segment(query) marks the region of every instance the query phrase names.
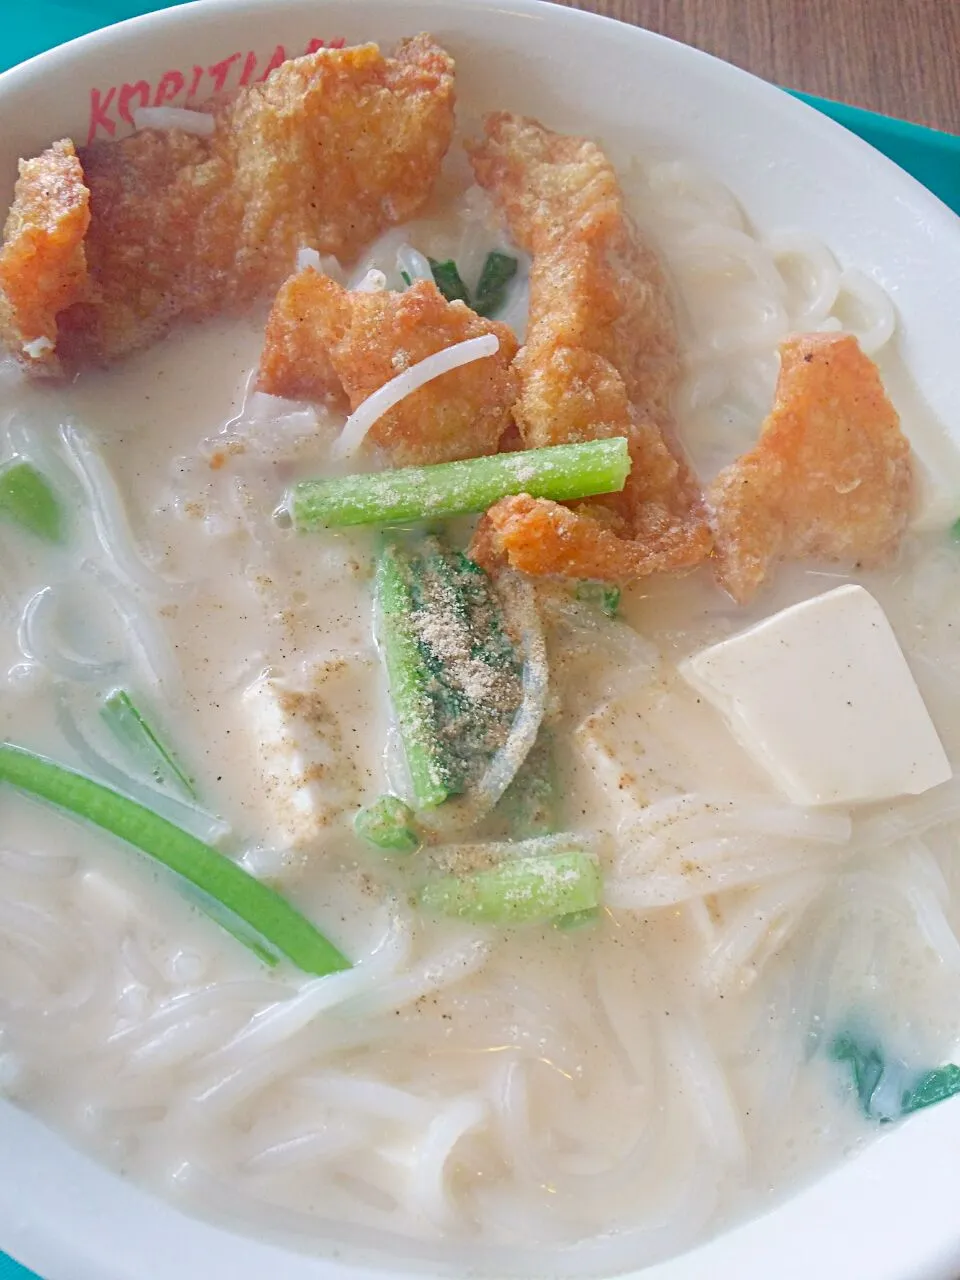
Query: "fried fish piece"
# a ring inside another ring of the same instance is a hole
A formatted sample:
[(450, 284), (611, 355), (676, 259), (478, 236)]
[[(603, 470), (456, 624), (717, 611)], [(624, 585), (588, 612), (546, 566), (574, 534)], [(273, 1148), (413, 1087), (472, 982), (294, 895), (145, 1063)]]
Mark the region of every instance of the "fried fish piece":
[[(22, 343), (44, 337), (67, 365), (116, 358), (157, 338), (178, 318), (197, 319), (240, 307), (278, 287), (291, 268), (298, 248), (309, 247), (348, 260), (386, 227), (414, 216), (429, 195), (452, 137), (454, 122), (454, 69), (452, 59), (427, 34), (402, 42), (392, 58), (383, 56), (375, 45), (321, 51), (280, 65), (265, 82), (211, 102), (206, 108), (214, 117), (213, 135), (200, 137), (177, 130), (145, 130), (120, 141), (97, 142), (79, 155), (89, 199), (90, 222), (82, 239), (86, 270), (76, 256), (64, 265), (66, 307), (51, 307), (42, 331), (26, 339), (14, 313), (3, 335), (9, 346), (39, 372), (50, 372), (52, 360), (32, 362)], [(36, 223), (50, 242), (50, 225), (59, 206), (56, 187), (37, 193), (28, 173), (18, 184), (0, 260), (8, 309), (28, 285), (21, 281), (27, 234)], [(50, 165), (57, 146), (33, 163)]]
[(791, 337), (781, 345), (781, 367), (774, 406), (764, 424), (756, 447), (719, 473), (707, 493), (707, 503), (715, 538), (719, 581), (738, 603), (750, 601), (779, 560), (812, 557), (869, 566), (886, 563), (895, 553), (909, 520), (913, 485), (910, 445), (900, 429), (899, 416), (886, 394), (876, 365), (863, 353), (853, 335), (811, 334)]
[(61, 370), (56, 352), (56, 315), (86, 295), (87, 266), (84, 242), (90, 222), (89, 197), (81, 165), (71, 141), (59, 141), (37, 158), (20, 162), (16, 201), (9, 212), (4, 232), (5, 247), (0, 254), (0, 340), (21, 358), (32, 361), (37, 368), (55, 374)]
[(512, 365), (517, 349), (516, 337), (508, 326), (480, 318), (462, 302), (448, 302), (432, 282), (419, 281), (403, 293), (350, 291), (309, 267), (282, 285), (268, 321), (257, 386), (270, 394), (320, 401), (345, 393), (352, 410), (405, 369), (456, 343), (493, 332), (500, 341), (498, 352), (441, 375), (409, 395), (377, 420), (369, 438), (390, 452), (391, 460), (400, 466), (450, 461), (493, 453), (509, 423), (518, 383)]
[(520, 361), (523, 386), (516, 418), (529, 446), (533, 447), (628, 433), (631, 406), (640, 417), (672, 432), (671, 400), (680, 374), (679, 348), (668, 283), (654, 251), (639, 238), (627, 215), (615, 171), (603, 151), (589, 140), (552, 133), (533, 119), (497, 112), (486, 118), (484, 140), (467, 144), (477, 182), (489, 192), (505, 218), (513, 239), (533, 257), (530, 274), (530, 313), (525, 348)]
[(522, 494), (501, 499), (490, 508), (479, 525), (470, 548), (470, 558), (491, 571), (506, 560), (513, 568), (532, 575), (550, 575), (622, 583), (657, 572), (687, 570), (701, 563), (705, 555), (701, 532), (682, 524), (672, 524), (656, 539), (622, 537), (613, 523), (603, 520), (604, 508), (571, 509), (553, 501)]
[[(480, 555), (497, 545), (513, 564), (519, 554), (530, 573), (568, 573), (562, 566), (590, 562), (593, 576), (618, 581), (663, 569), (689, 567), (709, 555), (711, 543), (700, 490), (676, 438), (671, 404), (680, 373), (679, 345), (668, 283), (654, 251), (639, 238), (627, 215), (616, 174), (604, 153), (589, 140), (555, 134), (532, 119), (499, 112), (486, 118), (484, 140), (467, 145), (477, 180), (492, 195), (517, 243), (532, 255), (528, 333), (517, 363), (522, 390), (513, 412), (527, 448), (622, 435), (628, 438), (633, 466), (623, 491), (562, 517), (548, 503), (499, 505), (497, 532), (481, 528), (477, 548)], [(547, 528), (564, 534), (544, 539)]]

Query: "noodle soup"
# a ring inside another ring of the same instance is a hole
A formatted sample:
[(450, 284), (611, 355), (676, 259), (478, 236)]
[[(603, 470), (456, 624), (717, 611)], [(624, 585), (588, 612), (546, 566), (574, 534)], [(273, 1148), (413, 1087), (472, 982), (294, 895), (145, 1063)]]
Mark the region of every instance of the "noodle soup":
[[(374, 607), (383, 536), (375, 529), (292, 530), (276, 509), (291, 485), (353, 474), (357, 459), (336, 457), (345, 406), (282, 398), (256, 389), (266, 313), (252, 303), (241, 316), (211, 318), (67, 384), (32, 384), (11, 361), (2, 371), (4, 458), (29, 461), (58, 494), (66, 532), (52, 544), (8, 520), (0, 548), (4, 738), (64, 763), (170, 821), (291, 902), (351, 964), (320, 976), (264, 960), (220, 928), (206, 892), (92, 827), (6, 788), (0, 854), (0, 1076), (5, 1094), (129, 1177), (201, 1215), (311, 1248), (355, 1244), (455, 1268), (466, 1253), (484, 1274), (612, 1274), (672, 1255), (763, 1208), (870, 1140), (882, 1124), (951, 1092), (960, 988), (955, 842), (960, 796), (954, 779), (913, 795), (827, 806), (794, 804), (684, 674), (688, 659), (844, 582), (865, 586), (889, 619), (951, 764), (956, 760), (960, 689), (952, 657), (958, 550), (936, 517), (907, 534), (895, 564), (860, 571), (825, 560), (786, 565), (751, 603), (735, 605), (706, 566), (626, 584), (618, 600), (547, 577), (523, 579), (535, 637), (503, 606), (517, 654), (515, 726), (532, 704), (553, 756), (552, 820), (521, 830), (501, 807), (505, 786), (473, 825), (422, 825), (419, 853), (385, 852), (358, 835), (354, 818), (389, 793), (416, 810), (410, 753)], [(761, 237), (731, 191), (683, 157), (646, 158), (623, 177), (631, 213), (665, 265), (679, 327), (682, 376), (674, 402), (679, 435), (703, 484), (753, 445), (775, 397), (779, 343), (794, 332), (853, 332), (905, 409), (893, 303), (864, 273), (840, 266), (826, 244), (795, 229)], [(532, 264), (453, 151), (428, 205), (342, 267), (306, 247), (296, 266), (338, 274), (348, 292), (403, 291), (450, 261), (472, 294), (491, 252), (518, 264), (494, 318), (525, 340)], [(539, 856), (587, 855), (603, 876), (599, 907), (521, 923), (446, 917), (423, 907), (424, 865), (457, 877), (496, 868), (510, 842)], [(467, 547), (472, 529), (467, 518), (446, 524), (450, 545)]]

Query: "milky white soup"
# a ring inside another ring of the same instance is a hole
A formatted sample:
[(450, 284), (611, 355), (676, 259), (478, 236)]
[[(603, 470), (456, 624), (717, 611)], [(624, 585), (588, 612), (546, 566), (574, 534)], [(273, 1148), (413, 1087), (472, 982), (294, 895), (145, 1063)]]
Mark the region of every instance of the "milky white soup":
[[(66, 498), (71, 525), (65, 547), (49, 550), (8, 523), (0, 536), (2, 736), (74, 765), (163, 812), (279, 888), (356, 963), (352, 970), (321, 979), (266, 966), (198, 911), (173, 878), (133, 850), (5, 787), (0, 845), (0, 1085), (6, 1095), (115, 1168), (193, 1212), (309, 1250), (375, 1249), (391, 1264), (536, 1276), (607, 1274), (659, 1259), (767, 1206), (864, 1143), (901, 1112), (906, 1084), (952, 1059), (960, 1009), (960, 881), (954, 849), (960, 804), (955, 781), (895, 803), (806, 809), (791, 805), (677, 669), (685, 658), (779, 610), (850, 580), (864, 584), (885, 609), (954, 765), (960, 750), (960, 548), (943, 528), (911, 534), (895, 569), (850, 577), (830, 568), (784, 569), (753, 607), (738, 609), (704, 572), (634, 585), (615, 619), (559, 590), (540, 588), (551, 666), (550, 720), (560, 773), (563, 826), (601, 854), (606, 909), (583, 928), (475, 926), (432, 920), (411, 904), (407, 866), (360, 843), (351, 827), (357, 807), (404, 785), (370, 611), (374, 532), (294, 534), (272, 515), (291, 480), (330, 473), (329, 449), (342, 420), (245, 391), (260, 351), (263, 316), (181, 330), (153, 349), (62, 389), (28, 386), (8, 367), (2, 380), (4, 451), (34, 460)], [(691, 456), (704, 480), (752, 443), (772, 396), (778, 339), (795, 329), (852, 327), (879, 363), (911, 431), (915, 412), (895, 350), (893, 308), (877, 287), (798, 231), (761, 241), (724, 188), (673, 161), (649, 166), (636, 181), (637, 213), (664, 253), (676, 286), (688, 367), (678, 411)], [(303, 850), (278, 778), (286, 765), (261, 694), (267, 681), (315, 690), (324, 838)], [(455, 257), (468, 281), (499, 236), (477, 191), (454, 197), (446, 190), (437, 215), (388, 236), (356, 270), (380, 269), (397, 288), (397, 248)], [(195, 781), (196, 804), (153, 785), (105, 732), (99, 705), (118, 686), (132, 691)], [(522, 270), (505, 315), (523, 333)], [(874, 1071), (873, 1090), (857, 1089), (854, 1071)]]

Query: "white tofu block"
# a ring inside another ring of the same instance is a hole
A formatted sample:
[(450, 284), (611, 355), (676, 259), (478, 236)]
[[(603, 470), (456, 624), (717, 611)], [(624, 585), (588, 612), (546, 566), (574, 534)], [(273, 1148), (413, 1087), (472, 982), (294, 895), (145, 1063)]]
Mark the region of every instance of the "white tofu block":
[(357, 793), (357, 765), (353, 753), (344, 749), (342, 719), (354, 710), (357, 684), (369, 679), (365, 664), (353, 658), (336, 656), (315, 664), (302, 679), (293, 680), (269, 673), (256, 680), (242, 695), (248, 711), (269, 825), (267, 836), (279, 849), (300, 849), (314, 840), (343, 813)]
[(875, 599), (860, 586), (846, 585), (780, 612), (753, 627), (690, 658), (680, 668), (685, 678), (722, 713), (734, 735), (792, 801), (801, 805), (852, 804), (921, 793), (951, 778), (952, 768), (885, 613)]

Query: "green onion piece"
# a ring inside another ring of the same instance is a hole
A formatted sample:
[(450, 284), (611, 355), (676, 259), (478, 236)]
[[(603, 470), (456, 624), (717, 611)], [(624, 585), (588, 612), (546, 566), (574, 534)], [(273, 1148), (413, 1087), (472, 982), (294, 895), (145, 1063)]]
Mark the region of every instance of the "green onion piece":
[(396, 546), (388, 546), (380, 556), (375, 585), (379, 624), (379, 642), (387, 672), (391, 697), (402, 739), (416, 805), (420, 809), (437, 807), (453, 793), (448, 754), (436, 735), (430, 696), (431, 675), (420, 648), (412, 620), (413, 603), (409, 580), (409, 565)]
[(518, 262), (517, 258), (495, 251), (488, 254), (483, 266), (476, 290), (473, 309), (482, 316), (489, 316), (497, 311), (503, 303), (508, 284), (516, 274), (518, 269)]
[(601, 888), (600, 872), (596, 862), (584, 853), (570, 853), (522, 858), (505, 862), (495, 868), (462, 876), (448, 876), (427, 883), (421, 891), (421, 906), (434, 913), (474, 921), (510, 924), (548, 920), (592, 909), (599, 904)]
[(354, 819), (354, 829), (360, 838), (381, 849), (398, 853), (412, 853), (419, 847), (420, 839), (415, 826), (415, 814), (400, 798), (389, 794), (380, 797), (374, 803), (359, 810)]
[(902, 1098), (902, 1113), (907, 1114), (938, 1103), (960, 1092), (960, 1067), (950, 1064), (927, 1072), (913, 1089), (905, 1091)]
[(408, 272), (402, 269), (401, 268), (399, 273), (405, 285), (409, 288), (412, 284), (412, 279)]
[(199, 798), (193, 780), (187, 775), (172, 752), (162, 741), (140, 711), (126, 690), (117, 688), (105, 700), (101, 708), (101, 716), (118, 740), (128, 748), (160, 786), (172, 786), (195, 800)]
[(441, 262), (428, 258), (429, 263), (437, 288), (449, 302), (460, 300), (471, 306), (471, 301), (468, 290), (461, 277), (455, 262), (451, 259)]
[(576, 591), (577, 599), (585, 603), (597, 606), (607, 617), (614, 618), (619, 610), (621, 595), (621, 588), (603, 582), (593, 581), (583, 581), (578, 584)]
[(599, 919), (601, 913), (599, 907), (594, 907), (559, 917), (554, 923), (555, 928), (565, 931), (574, 931), (593, 924)]
[(35, 535), (49, 542), (58, 542), (62, 540), (64, 528), (64, 516), (58, 497), (45, 477), (30, 462), (18, 461), (5, 467), (0, 473), (0, 513)]
[(350, 967), (350, 962), (312, 924), (275, 891), (258, 881), (227, 857), (140, 804), (72, 770), (10, 743), (0, 745), (0, 779), (70, 812), (115, 835), (167, 867), (213, 901), (215, 919), (226, 911), (232, 932), (246, 942), (251, 929), (259, 940), (256, 953), (275, 961), (280, 954), (308, 973), (321, 976)]
[(375, 524), (403, 524), (482, 511), (504, 496), (521, 493), (562, 501), (622, 490), (631, 465), (626, 438), (612, 437), (578, 444), (555, 446), (438, 464), (298, 483), (286, 501), (295, 526), (300, 529)]

